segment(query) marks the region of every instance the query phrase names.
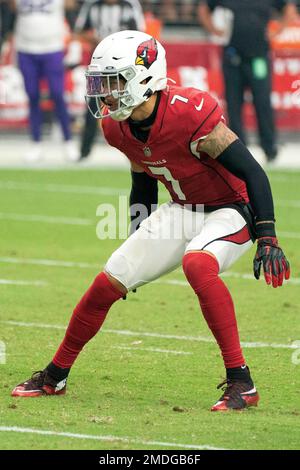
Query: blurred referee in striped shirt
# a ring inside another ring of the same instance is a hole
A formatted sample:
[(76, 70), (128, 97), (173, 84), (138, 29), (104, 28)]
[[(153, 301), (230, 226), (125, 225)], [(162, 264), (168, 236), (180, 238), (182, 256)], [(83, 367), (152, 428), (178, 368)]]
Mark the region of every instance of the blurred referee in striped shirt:
[[(137, 30), (144, 31), (145, 27), (144, 17), (141, 5), (138, 0), (86, 0), (79, 11), (75, 26), (75, 32), (83, 38), (91, 43), (93, 49), (102, 39), (111, 34), (123, 30)], [(87, 157), (90, 153), (97, 131), (97, 121), (87, 109), (85, 117), (85, 123), (81, 139), (80, 158), (81, 160)]]

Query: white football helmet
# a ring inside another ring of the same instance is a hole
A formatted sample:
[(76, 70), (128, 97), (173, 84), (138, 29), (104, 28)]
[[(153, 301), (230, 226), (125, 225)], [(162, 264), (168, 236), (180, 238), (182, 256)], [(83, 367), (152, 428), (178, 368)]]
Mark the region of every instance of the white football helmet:
[[(99, 43), (94, 52), (86, 73), (87, 90), (86, 99), (89, 109), (94, 116), (99, 119), (109, 116), (116, 120), (121, 121), (127, 119), (135, 108), (147, 100), (155, 92), (167, 87), (165, 49), (157, 40), (143, 32), (127, 30), (111, 34)], [(116, 109), (104, 113), (104, 105), (103, 101), (108, 95), (118, 100)], [(91, 99), (95, 99), (97, 106), (96, 113), (89, 104)]]

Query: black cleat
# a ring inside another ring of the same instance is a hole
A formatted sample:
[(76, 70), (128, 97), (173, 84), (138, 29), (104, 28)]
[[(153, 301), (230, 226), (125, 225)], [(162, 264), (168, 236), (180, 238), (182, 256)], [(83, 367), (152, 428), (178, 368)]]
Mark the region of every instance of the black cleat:
[(49, 375), (49, 374), (46, 368), (45, 370), (36, 372), (32, 374), (31, 378), (24, 382), (16, 386), (11, 393), (11, 396), (16, 397), (38, 397), (48, 395), (61, 395), (66, 393), (66, 384), (67, 380), (66, 378), (58, 382)]
[(251, 406), (257, 406), (259, 400), (259, 396), (257, 391), (252, 381), (228, 380), (228, 379), (218, 385), (217, 389), (223, 387), (224, 392), (217, 403), (211, 408), (211, 411), (219, 411), (238, 410), (242, 410)]

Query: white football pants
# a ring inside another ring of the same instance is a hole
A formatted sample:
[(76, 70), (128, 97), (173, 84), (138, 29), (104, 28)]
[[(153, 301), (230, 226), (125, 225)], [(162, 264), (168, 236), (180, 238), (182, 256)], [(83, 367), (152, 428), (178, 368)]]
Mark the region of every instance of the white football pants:
[(196, 212), (191, 211), (176, 203), (169, 202), (162, 205), (146, 219), (141, 223), (140, 228), (127, 239), (110, 257), (105, 267), (105, 271), (115, 278), (130, 291), (135, 288), (150, 282), (173, 270), (181, 264), (183, 255), (188, 251), (203, 250), (213, 253), (219, 264), (219, 272), (224, 272), (244, 253), (251, 247), (253, 242), (251, 241), (245, 220), (238, 211), (232, 208), (222, 208), (210, 213)]

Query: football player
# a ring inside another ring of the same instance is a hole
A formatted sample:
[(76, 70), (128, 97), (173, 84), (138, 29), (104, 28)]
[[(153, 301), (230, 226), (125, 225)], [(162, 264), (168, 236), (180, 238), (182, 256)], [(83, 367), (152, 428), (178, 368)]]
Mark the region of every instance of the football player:
[(254, 276), (259, 279), (262, 266), (266, 283), (278, 288), (290, 275), (289, 264), (277, 240), (272, 195), (266, 174), (237, 136), (226, 126), (222, 112), (216, 100), (207, 93), (196, 89), (167, 85), (165, 50), (158, 41), (144, 33), (133, 31), (123, 31), (106, 37), (96, 48), (87, 71), (87, 99), (94, 98), (97, 102), (96, 118), (102, 119), (104, 133), (109, 143), (126, 154), (132, 165), (132, 179), (131, 204), (141, 203), (148, 208), (157, 203), (157, 181), (161, 181), (170, 192), (170, 201), (162, 205), (140, 223), (139, 227), (110, 257), (103, 271), (96, 278), (75, 308), (64, 338), (53, 359), (47, 367), (13, 389), (12, 396), (21, 397), (64, 394), (70, 369), (84, 346), (99, 330), (112, 304), (134, 289), (158, 278), (181, 264), (187, 279), (198, 298), (204, 317), (220, 348), (226, 370), (223, 395), (212, 407), (212, 411), (240, 410), (258, 404), (259, 397), (241, 349), (233, 302), (229, 290), (219, 276), (257, 241), (257, 249), (254, 261)]

